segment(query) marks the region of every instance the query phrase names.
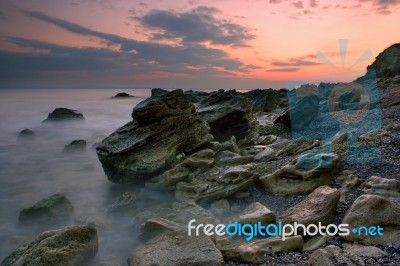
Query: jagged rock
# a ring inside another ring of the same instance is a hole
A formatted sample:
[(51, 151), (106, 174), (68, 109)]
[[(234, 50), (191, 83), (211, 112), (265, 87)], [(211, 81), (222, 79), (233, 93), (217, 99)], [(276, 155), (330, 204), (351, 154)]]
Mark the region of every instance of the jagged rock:
[(182, 266), (187, 265), (200, 265), (221, 266), (225, 265), (222, 256), (210, 238), (202, 235), (198, 236), (188, 236), (187, 232), (177, 232), (173, 230), (164, 230), (162, 232), (135, 248), (128, 258), (128, 265), (133, 266), (139, 265), (144, 266), (156, 265), (163, 266), (178, 265)]
[(380, 101), (381, 105), (379, 105), (383, 108), (388, 108), (392, 106), (399, 105), (400, 103), (400, 87), (398, 86), (394, 87), (392, 87), (387, 89), (386, 93), (381, 97)]
[(400, 44), (394, 44), (387, 48), (377, 56), (372, 64), (367, 67), (368, 70), (373, 69), (376, 73), (377, 78), (388, 78), (393, 77), (400, 74)]
[(358, 256), (353, 253), (343, 250), (335, 245), (331, 245), (322, 249), (318, 249), (311, 254), (309, 258), (309, 262), (311, 266), (322, 266), (320, 265), (329, 266), (341, 265), (358, 266), (364, 266), (365, 264), (363, 260)]
[(367, 194), (368, 195), (363, 195), (356, 199), (353, 204), (347, 212), (342, 223), (349, 224), (350, 229), (356, 228), (357, 229), (361, 226), (369, 227), (372, 226), (380, 226), (383, 230), (383, 236), (379, 235), (377, 230), (375, 231), (376, 235), (375, 236), (365, 235), (365, 230), (360, 230), (360, 235), (351, 232), (348, 236), (342, 236), (347, 241), (357, 241), (366, 244), (375, 244), (373, 245), (394, 243), (399, 244), (400, 242), (400, 206), (385, 198), (377, 195)]
[(253, 162), (254, 160), (254, 156), (250, 155), (242, 156), (236, 153), (229, 151), (222, 151), (217, 154), (215, 159), (216, 161), (216, 165), (223, 166), (237, 165), (241, 165)]
[(35, 132), (29, 129), (25, 129), (21, 131), (18, 135), (18, 141), (28, 141), (32, 140), (36, 138), (36, 136)]
[(244, 95), (232, 90), (228, 91), (220, 90), (210, 94), (199, 102), (195, 104), (199, 116), (209, 124), (211, 129), (211, 132), (215, 139), (219, 141), (224, 141), (229, 139), (234, 135), (236, 139), (240, 139), (246, 136), (249, 132), (253, 123), (255, 122), (255, 118), (251, 115), (251, 106), (249, 101)]
[(345, 198), (347, 192), (360, 183), (358, 176), (355, 175), (352, 171), (346, 170), (341, 173), (341, 174), (338, 178), (339, 183), (341, 184), (341, 188), (339, 189), (340, 195), (340, 202), (344, 202), (346, 201)]
[(98, 247), (97, 232), (95, 228), (91, 226), (83, 225), (81, 226), (75, 226), (67, 227), (63, 229), (46, 231), (40, 235), (34, 240), (27, 243), (12, 253), (2, 261), (1, 266), (11, 265), (17, 266), (28, 265), (62, 265), (66, 266), (73, 265), (89, 265), (91, 259), (96, 255)]
[(241, 224), (256, 224), (260, 221), (263, 225), (276, 222), (275, 221), (275, 214), (265, 206), (258, 202), (253, 202), (255, 203), (252, 203), (241, 212), (239, 216), (235, 217), (233, 219)]
[(362, 256), (367, 257), (378, 258), (387, 256), (386, 252), (383, 251), (377, 247), (373, 246), (367, 246), (355, 244), (349, 244), (345, 243), (344, 246), (344, 250), (346, 251), (354, 254), (361, 257)]
[(244, 241), (245, 237), (238, 237), (234, 238), (230, 237), (216, 237), (216, 245), (226, 260), (233, 261), (239, 261), (247, 263), (259, 264), (265, 254), (272, 254), (279, 252), (301, 251), (303, 247), (303, 238), (300, 236), (293, 236), (289, 237), (286, 237), (284, 242), (281, 237), (272, 237), (257, 239), (253, 239), (249, 241)]
[(47, 116), (49, 117), (42, 122), (57, 122), (61, 121), (78, 120), (83, 120), (84, 118), (82, 114), (77, 111), (66, 108), (57, 108)]
[(74, 152), (81, 152), (86, 151), (87, 144), (86, 140), (74, 140), (69, 144), (64, 147), (63, 152), (67, 153)]
[(329, 184), (333, 177), (333, 173), (338, 170), (339, 162), (339, 157), (334, 154), (326, 154), (324, 153), (320, 154), (316, 151), (311, 151), (301, 155), (296, 159), (292, 161), (287, 165), (271, 174), (260, 177), (260, 180), (264, 188), (268, 191), (274, 194), (282, 194), (284, 195), (299, 194), (310, 192), (321, 186)]
[(251, 132), (244, 138), (238, 141), (238, 145), (241, 147), (245, 147), (253, 145), (268, 145), (274, 143), (278, 138), (277, 136), (273, 135), (260, 135), (259, 133), (255, 132)]
[(287, 107), (288, 103), (287, 98), (287, 93), (286, 89), (277, 90), (271, 89), (262, 90), (261, 89), (257, 89), (249, 91), (244, 95), (251, 100), (252, 111), (253, 113), (258, 112), (269, 112), (274, 110), (278, 108)]
[(236, 139), (233, 135), (231, 138), (231, 139), (224, 142), (222, 144), (221, 150), (224, 151), (230, 151), (234, 153), (240, 153), (240, 150), (236, 141)]
[(241, 155), (246, 156), (251, 155), (249, 156), (254, 156), (258, 154), (268, 148), (268, 149), (274, 151), (270, 148), (269, 148), (265, 145), (256, 145), (252, 146), (249, 146), (242, 149), (240, 153)]
[(114, 96), (111, 98), (118, 99), (124, 98), (128, 98), (135, 97), (127, 93), (123, 92), (120, 93), (118, 93)]
[[(308, 226), (310, 224), (318, 224), (319, 221), (323, 225), (327, 225), (331, 223), (333, 219), (340, 196), (339, 190), (326, 186), (322, 186), (315, 190), (310, 194), (301, 202), (290, 208), (284, 212), (280, 219), (283, 224), (292, 224), (295, 222)], [(302, 235), (302, 232), (298, 233)]]
[(63, 222), (71, 217), (73, 211), (73, 207), (69, 200), (68, 200), (66, 196), (57, 193), (47, 198), (43, 199), (29, 207), (24, 209), (20, 211), (19, 216), (19, 223), (58, 223)]
[(268, 147), (274, 149), (276, 152), (276, 156), (282, 157), (296, 155), (320, 146), (320, 142), (315, 140), (294, 140), (282, 139), (278, 139), (272, 144), (268, 145)]
[(365, 194), (373, 194), (385, 197), (392, 198), (400, 198), (400, 181), (395, 179), (388, 179), (375, 176), (371, 176), (365, 181), (364, 188), (363, 190)]
[(267, 161), (276, 159), (276, 157), (275, 153), (273, 149), (269, 147), (266, 147), (265, 149), (258, 153), (254, 156), (255, 161)]
[(209, 128), (207, 124), (199, 118), (193, 106), (184, 94), (182, 90), (177, 90), (152, 97), (140, 103), (133, 109), (132, 116), (133, 120), (103, 140), (101, 145), (96, 150), (102, 166), (110, 181), (118, 183), (133, 183), (156, 175), (171, 165), (178, 154), (182, 153), (189, 155), (211, 141), (213, 137), (209, 133)]
[(258, 175), (250, 171), (251, 165), (242, 165), (227, 168), (221, 170), (215, 169), (215, 171), (208, 174), (207, 177), (202, 179), (198, 178), (193, 178), (187, 182), (179, 182), (176, 186), (177, 190), (174, 197), (179, 201), (194, 201), (204, 203), (211, 202), (230, 196), (236, 192), (244, 190), (253, 185), (258, 178)]

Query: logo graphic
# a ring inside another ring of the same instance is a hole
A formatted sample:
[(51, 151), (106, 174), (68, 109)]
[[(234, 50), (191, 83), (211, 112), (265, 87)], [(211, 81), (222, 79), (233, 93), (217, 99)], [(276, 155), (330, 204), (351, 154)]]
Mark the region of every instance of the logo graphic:
[[(350, 83), (321, 83), (317, 86), (312, 84), (312, 82), (298, 81), (287, 81), (289, 109), (291, 121), (291, 129), (293, 139), (313, 140), (317, 139), (321, 141), (320, 153), (328, 153), (332, 152), (332, 138), (339, 135), (347, 135), (347, 162), (355, 164), (378, 163), (381, 158), (379, 149), (368, 144), (359, 141), (359, 135), (369, 132), (379, 130), (382, 126), (376, 75), (374, 70), (369, 70), (365, 75)], [(345, 65), (347, 46), (347, 39), (340, 39), (339, 43), (342, 67), (342, 71), (336, 72), (333, 76), (337, 77), (338, 74), (344, 76), (352, 73), (344, 69)], [(368, 48), (350, 67), (350, 69), (372, 56), (372, 52)], [(318, 52), (316, 57), (325, 64), (337, 70), (337, 68), (322, 52)], [(312, 168), (316, 165), (305, 164), (302, 168)], [(330, 168), (332, 164), (327, 163), (324, 167)], [(319, 77), (312, 77), (313, 81)]]

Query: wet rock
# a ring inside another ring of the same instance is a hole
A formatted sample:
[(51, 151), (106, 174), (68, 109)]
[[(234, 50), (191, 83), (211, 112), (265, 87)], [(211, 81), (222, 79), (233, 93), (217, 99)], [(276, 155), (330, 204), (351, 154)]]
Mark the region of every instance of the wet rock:
[(99, 158), (104, 170), (110, 181), (118, 183), (134, 183), (154, 176), (172, 165), (178, 154), (184, 154), (189, 155), (212, 140), (212, 135), (209, 134), (209, 128), (207, 124), (199, 118), (193, 106), (184, 94), (182, 90), (177, 90), (152, 97), (138, 104), (134, 109), (132, 113), (133, 120), (103, 140), (101, 145), (96, 149)]
[[(347, 241), (357, 241), (361, 243), (378, 245), (379, 244), (400, 243), (400, 207), (388, 199), (378, 195), (366, 194), (368, 195), (363, 195), (356, 199), (353, 204), (347, 212), (342, 223), (349, 224), (351, 230), (354, 228), (359, 230), (360, 234), (351, 233), (347, 236), (342, 237)], [(374, 226), (379, 226), (384, 229), (382, 230), (383, 235), (379, 235), (378, 229), (375, 232), (376, 236), (369, 234), (367, 236), (365, 230), (360, 230), (359, 227), (363, 226), (367, 227)]]
[(311, 266), (318, 266), (322, 265), (329, 266), (342, 265), (357, 266), (361, 266), (365, 265), (364, 261), (358, 256), (351, 252), (345, 251), (338, 247), (333, 245), (331, 245), (322, 249), (318, 249), (311, 254), (309, 258), (309, 262)]
[(258, 202), (253, 202), (255, 203), (252, 203), (241, 212), (240, 215), (232, 219), (234, 220), (241, 224), (256, 224), (260, 221), (263, 225), (276, 222), (275, 221), (275, 214), (265, 206)]
[(216, 237), (216, 245), (226, 260), (235, 261), (239, 261), (247, 263), (259, 264), (265, 254), (273, 254), (279, 252), (287, 252), (299, 250), (302, 250), (303, 246), (303, 238), (300, 236), (294, 236), (290, 237), (287, 237), (284, 242), (281, 237), (271, 237), (258, 239), (254, 239), (247, 241), (242, 237), (233, 238), (231, 237)]
[[(310, 194), (301, 202), (290, 208), (284, 212), (280, 219), (283, 224), (292, 224), (295, 222), (308, 226), (310, 224), (318, 224), (320, 221), (322, 225), (326, 225), (330, 224), (333, 220), (338, 202), (339, 202), (340, 194), (338, 190), (327, 186), (321, 186), (315, 190)], [(302, 231), (297, 231), (301, 234), (302, 234)]]
[(365, 182), (363, 190), (365, 194), (372, 194), (390, 198), (399, 199), (400, 199), (400, 181), (395, 179), (388, 179), (375, 176), (370, 176)]
[(63, 229), (47, 231), (38, 236), (35, 240), (27, 243), (12, 253), (2, 261), (1, 265), (12, 265), (16, 266), (29, 265), (69, 265), (88, 265), (91, 259), (96, 255), (98, 247), (97, 232), (95, 228), (91, 226), (71, 226)]
[(346, 170), (341, 173), (341, 174), (338, 178), (339, 183), (341, 184), (341, 188), (339, 189), (340, 195), (340, 202), (344, 202), (346, 201), (345, 196), (346, 198), (346, 193), (356, 186), (360, 183), (358, 176), (355, 175), (352, 171)]
[(310, 192), (321, 186), (329, 184), (333, 177), (333, 173), (337, 171), (339, 166), (339, 157), (334, 154), (328, 154), (324, 153), (320, 154), (316, 151), (311, 151), (301, 155), (296, 159), (292, 161), (287, 165), (271, 174), (260, 177), (260, 180), (264, 188), (268, 191), (274, 194), (281, 194), (285, 195), (300, 194)]
[(57, 193), (47, 198), (43, 199), (31, 206), (20, 211), (19, 216), (19, 222), (24, 224), (31, 223), (57, 223), (64, 222), (70, 218), (73, 212), (73, 207), (69, 200), (68, 200), (66, 196)]
[(215, 139), (222, 142), (228, 140), (234, 135), (236, 139), (240, 139), (246, 136), (255, 122), (255, 118), (251, 115), (251, 106), (249, 100), (243, 95), (233, 90), (228, 91), (220, 90), (210, 94), (199, 102), (195, 104), (200, 117), (210, 125), (211, 133)]
[(183, 266), (188, 265), (200, 265), (221, 266), (225, 265), (224, 262), (223, 257), (209, 237), (203, 236), (188, 236), (187, 232), (182, 233), (171, 230), (166, 230), (135, 248), (128, 258), (128, 265), (133, 266), (139, 265), (144, 266), (157, 265), (162, 266), (179, 265)]
[(21, 131), (18, 135), (18, 141), (30, 141), (36, 138), (36, 136), (35, 132), (29, 129), (25, 129)]
[(130, 211), (134, 211), (137, 208), (138, 196), (136, 193), (132, 192), (126, 192), (116, 198), (115, 198), (108, 210), (109, 213), (118, 213)]
[(127, 93), (123, 92), (120, 93), (118, 93), (114, 96), (111, 98), (118, 99), (128, 98), (135, 97)]
[(86, 140), (74, 140), (69, 144), (64, 147), (63, 152), (65, 153), (82, 152), (86, 151), (87, 144)]
[(66, 108), (57, 108), (47, 116), (49, 117), (42, 122), (57, 122), (66, 121), (75, 120), (79, 121), (84, 119), (83, 115), (77, 111)]
[(344, 250), (346, 251), (354, 254), (361, 257), (363, 256), (366, 257), (379, 258), (387, 256), (386, 252), (383, 251), (377, 247), (373, 246), (367, 246), (355, 244), (344, 244)]

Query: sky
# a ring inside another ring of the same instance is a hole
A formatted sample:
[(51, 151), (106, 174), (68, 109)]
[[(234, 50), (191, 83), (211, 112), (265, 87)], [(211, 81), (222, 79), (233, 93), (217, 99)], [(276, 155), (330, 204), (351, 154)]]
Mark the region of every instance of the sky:
[(150, 88), (154, 87), (171, 88), (221, 88), (228, 89), (281, 88), (293, 80), (301, 80), (313, 82), (326, 81), (350, 81), (363, 74), (367, 66), (372, 63), (377, 55), (393, 43), (400, 42), (399, 32), (400, 0), (350, 0), (346, 1), (308, 0), (200, 0), (183, 1), (151, 0), (145, 1), (117, 0), (0, 0), (0, 88), (12, 89), (17, 88)]

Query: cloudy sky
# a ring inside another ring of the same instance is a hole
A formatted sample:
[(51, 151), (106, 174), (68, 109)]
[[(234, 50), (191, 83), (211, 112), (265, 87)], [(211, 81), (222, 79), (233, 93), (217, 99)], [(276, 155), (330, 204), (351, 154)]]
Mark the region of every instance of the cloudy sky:
[(314, 80), (351, 80), (361, 73), (385, 47), (400, 41), (398, 21), (400, 17), (400, 0), (356, 0), (340, 1), (318, 0), (198, 0), (184, 1), (150, 0), (146, 1), (116, 0), (0, 0), (0, 88), (113, 88), (158, 87), (215, 88), (253, 88), (284, 87), (286, 81), (299, 79)]

